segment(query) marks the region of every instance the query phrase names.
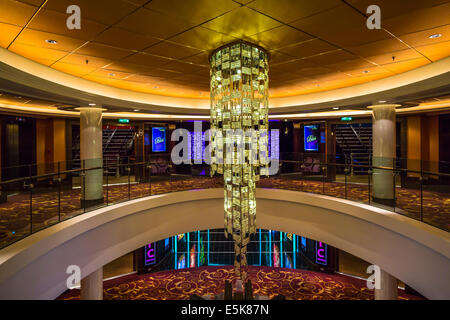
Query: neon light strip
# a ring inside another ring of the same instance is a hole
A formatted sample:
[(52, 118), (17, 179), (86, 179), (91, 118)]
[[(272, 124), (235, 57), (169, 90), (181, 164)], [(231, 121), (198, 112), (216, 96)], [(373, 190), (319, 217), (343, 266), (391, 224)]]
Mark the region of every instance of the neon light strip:
[(280, 267), (283, 268), (284, 264), (283, 259), (283, 234), (285, 233), (281, 232), (279, 233), (280, 239), (280, 261), (281, 259), (280, 263)]
[(173, 238), (174, 244), (175, 260), (175, 270), (179, 269), (178, 268), (177, 259), (177, 238), (179, 237), (175, 236)]
[(190, 268), (190, 233), (187, 233), (187, 247), (186, 251), (187, 261), (187, 267)]
[(272, 267), (272, 243), (271, 230), (269, 230), (269, 266)]
[(259, 266), (263, 265), (262, 264), (262, 244), (261, 233), (261, 229), (259, 229)]
[(296, 268), (296, 245), (297, 237), (294, 233), (293, 236), (293, 266), (295, 270)]

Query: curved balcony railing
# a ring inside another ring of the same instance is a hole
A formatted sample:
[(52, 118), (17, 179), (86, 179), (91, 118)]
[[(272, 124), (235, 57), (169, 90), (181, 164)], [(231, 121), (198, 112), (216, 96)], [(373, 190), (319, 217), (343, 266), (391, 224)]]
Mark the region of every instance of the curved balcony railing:
[[(194, 189), (223, 187), (223, 176), (209, 177), (209, 165), (174, 165), (160, 158), (137, 161), (129, 158), (114, 164), (88, 165), (97, 161), (82, 161), (80, 169), (70, 169), (70, 163), (64, 162), (41, 166), (31, 165), (27, 167), (29, 175), (0, 182), (0, 249), (21, 239), (50, 226), (92, 210), (126, 201), (158, 194)], [(300, 159), (280, 160), (277, 173), (269, 177), (262, 177), (257, 186), (261, 188), (273, 188), (315, 193), (364, 203), (382, 208), (426, 223), (446, 231), (450, 231), (450, 174), (421, 170), (412, 170), (399, 167), (391, 158), (392, 166), (357, 165), (346, 163), (337, 163), (335, 157), (327, 159), (307, 156)], [(87, 173), (93, 170), (103, 170), (103, 203), (88, 207), (82, 202), (84, 190), (83, 186)], [(388, 172), (392, 175), (394, 200), (384, 201), (373, 199), (373, 175), (382, 172)], [(13, 171), (18, 168), (8, 168)]]

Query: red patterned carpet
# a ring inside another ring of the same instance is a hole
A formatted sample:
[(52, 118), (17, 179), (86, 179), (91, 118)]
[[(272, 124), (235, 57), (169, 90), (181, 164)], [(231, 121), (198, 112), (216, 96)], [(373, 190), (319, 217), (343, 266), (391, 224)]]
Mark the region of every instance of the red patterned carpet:
[[(170, 180), (148, 183), (140, 183), (132, 184), (128, 190), (128, 185), (117, 185), (104, 187), (104, 200), (111, 204), (119, 203), (131, 199), (135, 199), (158, 194), (195, 189), (214, 188), (223, 186), (222, 179), (218, 178), (201, 178), (189, 177), (191, 178), (180, 180)], [(32, 201), (32, 218), (33, 232), (54, 224), (58, 222), (58, 205), (59, 201), (61, 206), (60, 213), (59, 212), (61, 221), (68, 219), (83, 213), (81, 205), (81, 189), (61, 190), (60, 201), (58, 198), (58, 192), (49, 190), (42, 193), (33, 194)], [(0, 247), (12, 242), (25, 236), (30, 233), (30, 198), (29, 194), (20, 194), (8, 197), (8, 202), (0, 204)]]
[[(223, 187), (223, 178), (193, 177), (178, 179), (169, 179), (157, 182), (132, 184), (128, 190), (128, 185), (117, 185), (104, 188), (104, 200), (111, 204), (143, 197), (150, 195), (194, 189)], [(369, 203), (369, 191), (367, 185), (357, 184), (348, 184), (346, 189), (344, 183), (311, 181), (273, 177), (264, 179), (258, 182), (258, 187), (283, 189), (323, 194), (336, 197), (343, 198), (347, 195), (347, 199), (362, 202)], [(19, 194), (8, 197), (8, 202), (0, 204), (0, 248), (30, 233), (30, 194)], [(423, 219), (428, 223), (450, 231), (450, 199), (447, 193), (425, 191), (423, 193)], [(49, 189), (42, 193), (33, 194), (32, 217), (33, 232), (58, 222), (58, 192)], [(396, 211), (414, 218), (420, 218), (420, 191), (415, 189), (397, 188), (396, 193), (397, 202)], [(60, 219), (64, 220), (83, 213), (80, 203), (81, 189), (61, 190), (60, 205)]]
[[(216, 295), (224, 292), (224, 281), (236, 279), (232, 266), (223, 267), (206, 267), (153, 273), (145, 275), (130, 275), (104, 282), (104, 300), (179, 300), (188, 299), (190, 295), (195, 294), (202, 296), (207, 295)], [(283, 295), (289, 300), (370, 300), (374, 299), (373, 290), (367, 289), (365, 281), (341, 275), (333, 275), (302, 270), (262, 267), (249, 267), (249, 276), (254, 289), (254, 294), (267, 296), (271, 298), (279, 294)], [(67, 292), (60, 296), (57, 300), (76, 300), (80, 298), (78, 288)], [(405, 294), (403, 290), (399, 290), (399, 300), (417, 300), (422, 298)]]
[[(450, 195), (445, 192), (440, 192), (423, 190), (422, 195), (422, 203), (421, 200), (420, 190), (408, 188), (404, 188), (396, 187), (396, 203), (395, 212), (420, 220), (421, 208), (421, 203), (423, 207), (423, 221), (446, 230), (450, 230)], [(369, 189), (367, 184), (358, 184), (348, 183), (346, 189), (345, 184), (336, 182), (304, 181), (296, 179), (285, 179), (276, 177), (263, 179), (259, 182), (258, 187), (263, 187), (308, 192), (326, 195), (365, 203), (369, 203)], [(387, 210), (393, 210), (393, 208), (387, 208)], [(373, 194), (371, 189), (370, 193)]]

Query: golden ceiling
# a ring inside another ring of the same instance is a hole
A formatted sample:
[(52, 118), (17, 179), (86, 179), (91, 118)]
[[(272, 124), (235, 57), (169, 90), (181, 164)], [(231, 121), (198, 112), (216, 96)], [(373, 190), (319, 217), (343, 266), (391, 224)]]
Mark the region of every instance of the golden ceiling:
[[(387, 77), (425, 65), (450, 55), (450, 1), (436, 0), (237, 0), (137, 0), (0, 0), (0, 45), (15, 53), (55, 69), (92, 81), (134, 91), (180, 97), (209, 98), (209, 78), (208, 55), (214, 49), (228, 42), (239, 39), (250, 41), (268, 49), (271, 55), (270, 68), (270, 97), (290, 96), (328, 90), (355, 85)], [(366, 8), (374, 3), (381, 7), (382, 30), (369, 30), (366, 26)], [(70, 30), (66, 27), (67, 7), (75, 3), (81, 7), (81, 30)], [(46, 40), (57, 40), (55, 44), (47, 43)], [(435, 34), (441, 34), (439, 38), (429, 38)]]

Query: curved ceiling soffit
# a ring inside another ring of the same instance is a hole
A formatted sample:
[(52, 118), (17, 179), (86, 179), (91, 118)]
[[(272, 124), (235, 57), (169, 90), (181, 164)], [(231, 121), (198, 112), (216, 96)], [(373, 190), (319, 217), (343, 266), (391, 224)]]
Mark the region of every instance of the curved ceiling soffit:
[(153, 104), (113, 98), (108, 96), (102, 96), (79, 90), (37, 77), (19, 70), (0, 62), (0, 90), (15, 95), (46, 101), (73, 106), (86, 106), (90, 103), (95, 103), (102, 106), (110, 111), (130, 111), (137, 108), (147, 112), (155, 113), (192, 115), (201, 114), (209, 114), (209, 108), (198, 109), (190, 107), (174, 107), (158, 105)]
[(445, 95), (450, 93), (450, 57), (446, 58), (424, 66), (393, 76), (358, 85), (327, 91), (298, 96), (271, 99), (271, 106), (275, 112), (286, 113), (299, 111), (299, 107), (301, 107), (301, 111), (322, 109), (325, 107), (344, 106), (351, 107), (364, 107), (369, 106), (382, 100), (392, 103), (400, 103), (405, 101)]
[[(93, 102), (107, 107), (131, 109), (138, 107), (146, 111), (159, 113), (163, 112), (169, 114), (209, 114), (209, 99), (182, 98), (151, 94), (116, 88), (73, 76), (40, 64), (0, 47), (0, 76), (3, 80), (0, 84), (7, 91), (11, 91), (11, 86), (16, 88), (16, 93), (26, 94), (26, 92), (18, 92), (20, 87), (29, 89), (37, 98), (46, 99), (37, 95), (50, 94), (78, 105), (86, 104)], [(297, 96), (274, 98), (270, 99), (271, 113), (287, 113), (318, 110), (335, 106), (366, 106), (383, 99), (392, 102), (401, 102), (402, 97), (414, 99), (446, 94), (450, 92), (450, 57), (446, 58), (404, 73), (367, 83), (328, 91)]]
[(148, 111), (179, 113), (188, 110), (195, 113), (204, 108), (205, 113), (209, 113), (209, 99), (182, 98), (151, 94), (131, 91), (101, 84), (74, 76), (48, 67), (11, 52), (3, 48), (0, 48), (0, 61), (2, 64), (0, 68), (0, 77), (7, 81), (42, 91), (71, 98), (87, 104), (91, 102), (123, 108), (134, 108), (137, 106), (144, 107)]

